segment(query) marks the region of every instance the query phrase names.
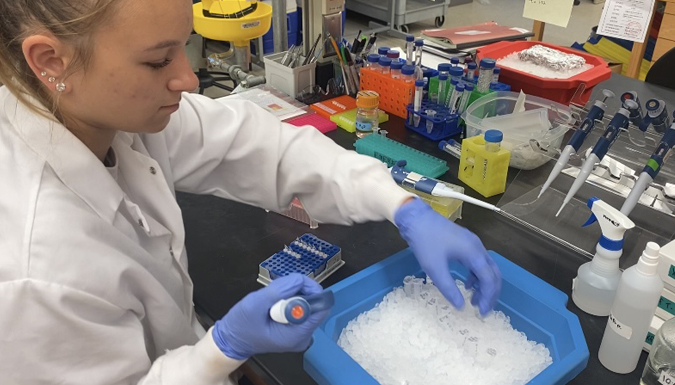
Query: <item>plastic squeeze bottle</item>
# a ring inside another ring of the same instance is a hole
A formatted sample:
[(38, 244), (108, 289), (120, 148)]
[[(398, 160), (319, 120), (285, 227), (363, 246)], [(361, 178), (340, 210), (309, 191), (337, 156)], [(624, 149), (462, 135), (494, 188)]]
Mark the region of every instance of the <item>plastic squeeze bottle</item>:
[(591, 197), (587, 203), (593, 214), (583, 226), (587, 226), (597, 220), (601, 228), (602, 234), (596, 248), (596, 252), (593, 260), (580, 266), (577, 277), (573, 279), (572, 290), (572, 298), (575, 304), (582, 310), (592, 315), (601, 316), (609, 316), (621, 275), (619, 267), (619, 259), (622, 254), (623, 243), (625, 231), (634, 227), (634, 223), (626, 216), (610, 205), (596, 197)]
[(624, 374), (632, 372), (637, 366), (644, 341), (664, 286), (663, 282), (658, 274), (659, 254), (660, 247), (655, 242), (648, 242), (637, 264), (624, 271), (620, 280), (600, 347), (598, 356), (601, 363), (608, 369), (617, 373)]

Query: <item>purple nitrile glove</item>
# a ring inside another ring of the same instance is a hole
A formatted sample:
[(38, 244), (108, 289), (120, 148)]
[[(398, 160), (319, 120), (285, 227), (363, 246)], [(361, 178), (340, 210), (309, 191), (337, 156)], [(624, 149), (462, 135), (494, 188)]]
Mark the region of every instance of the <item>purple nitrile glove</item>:
[(269, 315), (270, 309), (276, 302), (298, 295), (309, 295), (319, 293), (323, 290), (318, 283), (306, 276), (295, 273), (274, 280), (266, 287), (249, 294), (241, 300), (220, 320), (215, 323), (212, 334), (216, 344), (225, 355), (233, 359), (244, 360), (256, 354), (284, 352), (297, 352), (305, 350), (311, 343), (313, 333), (329, 314), (330, 310), (313, 313), (304, 323), (297, 325), (279, 323), (272, 320)]
[(456, 261), (465, 266), (470, 273), (466, 283), (467, 289), (475, 289), (471, 302), (478, 307), (483, 316), (493, 309), (501, 289), (501, 273), (477, 236), (468, 230), (450, 221), (435, 211), (420, 199), (414, 199), (403, 204), (397, 211), (394, 218), (402, 237), (406, 240), (420, 264), (425, 273), (429, 275), (442, 294), (457, 308), (463, 308), (464, 300), (450, 272), (449, 262)]

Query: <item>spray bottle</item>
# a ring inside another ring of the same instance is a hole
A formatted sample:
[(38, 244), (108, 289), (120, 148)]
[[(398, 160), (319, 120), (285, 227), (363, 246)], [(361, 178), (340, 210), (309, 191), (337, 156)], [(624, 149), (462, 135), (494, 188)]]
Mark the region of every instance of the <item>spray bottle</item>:
[(619, 267), (619, 259), (622, 254), (623, 241), (625, 231), (634, 227), (634, 223), (625, 215), (597, 197), (593, 197), (587, 202), (592, 212), (590, 219), (582, 226), (588, 226), (597, 220), (601, 228), (602, 234), (596, 248), (596, 252), (592, 261), (584, 264), (579, 268), (577, 277), (573, 280), (572, 291), (572, 297), (575, 304), (582, 310), (592, 315), (601, 316), (609, 315), (621, 275)]
[(632, 372), (637, 366), (645, 339), (664, 287), (664, 283), (658, 273), (660, 247), (655, 242), (648, 242), (644, 251), (637, 264), (625, 270), (621, 277), (600, 347), (598, 357), (603, 366), (614, 372), (624, 374)]

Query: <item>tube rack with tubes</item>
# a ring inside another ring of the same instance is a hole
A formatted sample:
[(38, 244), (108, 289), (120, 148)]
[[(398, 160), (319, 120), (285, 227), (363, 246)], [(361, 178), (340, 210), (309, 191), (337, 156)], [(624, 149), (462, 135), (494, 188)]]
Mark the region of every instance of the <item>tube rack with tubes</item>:
[(322, 282), (326, 278), (346, 263), (341, 259), (341, 249), (337, 246), (322, 240), (312, 234), (307, 233), (296, 239), (283, 249), (265, 260), (259, 266), (258, 282), (264, 285), (268, 285), (274, 279), (294, 273), (299, 273), (305, 275), (318, 282)]
[[(442, 105), (427, 100), (423, 100), (419, 111), (415, 111), (413, 104), (407, 106), (408, 117), (405, 122), (405, 127), (429, 139), (437, 141), (459, 134), (462, 130), (459, 124), (459, 114), (450, 114), (450, 109)], [(419, 123), (417, 126), (409, 122), (413, 122), (412, 116), (420, 116)], [(428, 113), (428, 111), (435, 111), (435, 114)]]

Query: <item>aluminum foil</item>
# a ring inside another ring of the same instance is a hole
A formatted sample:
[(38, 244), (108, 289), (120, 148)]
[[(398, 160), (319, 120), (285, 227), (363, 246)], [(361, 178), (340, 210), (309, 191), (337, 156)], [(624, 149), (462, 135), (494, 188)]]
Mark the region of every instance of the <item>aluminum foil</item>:
[(520, 60), (527, 61), (558, 71), (566, 71), (580, 68), (586, 64), (585, 59), (577, 55), (566, 53), (540, 45), (536, 45), (518, 53)]

